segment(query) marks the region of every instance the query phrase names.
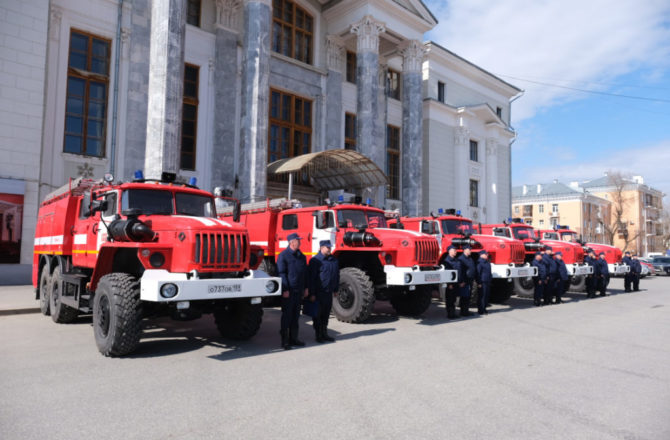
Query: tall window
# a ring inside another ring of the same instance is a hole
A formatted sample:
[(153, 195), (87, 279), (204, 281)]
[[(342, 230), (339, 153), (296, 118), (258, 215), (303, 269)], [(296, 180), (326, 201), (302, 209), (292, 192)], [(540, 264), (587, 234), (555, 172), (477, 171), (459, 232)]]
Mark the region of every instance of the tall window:
[(478, 142), (473, 140), (470, 140), (470, 160), (473, 161), (478, 161)]
[(558, 212), (558, 204), (552, 204), (552, 214), (557, 214)]
[(298, 156), (311, 152), (312, 116), (312, 101), (298, 96), (275, 90), (271, 90), (270, 105), (270, 122), (268, 152), (268, 162), (273, 162), (280, 159)]
[(399, 171), (400, 151), (399, 147), (400, 143), (400, 128), (389, 125), (387, 127), (387, 167), (386, 172), (389, 179), (389, 184), (386, 197), (394, 199), (399, 199)]
[(542, 227), (544, 226), (544, 220), (540, 219), (539, 222), (539, 226)]
[(400, 100), (400, 94), (401, 74), (395, 70), (389, 69), (387, 73), (387, 96), (396, 100)]
[(498, 106), (497, 108), (496, 106), (496, 113), (499, 118), (502, 118), (502, 108)]
[(540, 204), (539, 207), (539, 213), (544, 213), (544, 204)]
[(480, 183), (476, 180), (472, 180), (471, 178), (470, 183), (470, 206), (473, 207), (478, 207), (478, 183)]
[(347, 51), (346, 54), (346, 81), (351, 83), (356, 84), (356, 76), (357, 60), (357, 56), (355, 52)]
[(197, 123), (198, 109), (198, 85), (199, 67), (185, 63), (184, 78), (183, 109), (182, 116), (182, 131), (180, 157), (180, 168), (186, 170), (195, 170), (196, 160)]
[(306, 63), (312, 64), (313, 40), (313, 17), (304, 9), (289, 0), (273, 0), (272, 50), (279, 53)]
[(351, 113), (345, 113), (345, 149), (356, 150), (356, 115)]
[(65, 121), (64, 152), (90, 156), (103, 157), (105, 153), (105, 136), (106, 116), (109, 76), (110, 41), (80, 31), (72, 30), (70, 38), (66, 100)]
[(438, 81), (438, 101), (445, 103), (445, 83)]
[(200, 26), (201, 6), (201, 0), (187, 0), (187, 23), (198, 27)]

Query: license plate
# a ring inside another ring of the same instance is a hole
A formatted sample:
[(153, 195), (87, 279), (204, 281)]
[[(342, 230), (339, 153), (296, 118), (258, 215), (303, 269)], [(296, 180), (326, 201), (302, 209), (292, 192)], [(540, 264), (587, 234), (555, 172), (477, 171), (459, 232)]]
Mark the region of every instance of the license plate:
[(526, 276), (530, 275), (530, 273), (528, 269), (520, 269), (518, 272), (520, 276)]
[(440, 275), (441, 274), (425, 274), (425, 278), (424, 278), (426, 282), (439, 282), (441, 278)]
[(242, 288), (241, 284), (230, 284), (228, 285), (208, 285), (208, 291), (210, 294), (227, 293), (232, 293), (241, 292)]

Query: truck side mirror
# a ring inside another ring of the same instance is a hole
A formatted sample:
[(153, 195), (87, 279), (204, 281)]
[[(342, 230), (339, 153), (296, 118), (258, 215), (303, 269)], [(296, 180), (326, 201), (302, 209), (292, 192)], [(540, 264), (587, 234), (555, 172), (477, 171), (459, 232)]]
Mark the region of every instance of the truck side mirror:
[(237, 223), (240, 221), (241, 209), (241, 204), (239, 200), (235, 199), (234, 203), (233, 212), (233, 221)]
[(108, 204), (107, 200), (94, 200), (91, 202), (90, 209), (90, 213), (100, 212), (105, 211), (107, 210)]
[(91, 193), (89, 192), (85, 192), (82, 201), (80, 217), (86, 218), (90, 217), (91, 213)]

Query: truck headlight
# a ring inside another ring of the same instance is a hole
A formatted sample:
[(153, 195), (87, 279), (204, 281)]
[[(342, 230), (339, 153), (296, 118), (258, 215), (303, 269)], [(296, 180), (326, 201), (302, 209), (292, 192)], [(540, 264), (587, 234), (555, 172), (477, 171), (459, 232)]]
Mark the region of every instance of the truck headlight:
[(271, 281), (267, 281), (265, 285), (265, 289), (267, 293), (273, 293), (277, 291), (278, 287), (278, 283), (275, 281), (269, 280)]
[(411, 283), (412, 279), (412, 275), (410, 274), (405, 274), (404, 277), (404, 282), (407, 284)]
[(169, 283), (165, 283), (167, 284), (162, 285), (160, 289), (160, 294), (165, 298), (172, 298), (176, 296), (178, 292), (178, 288), (175, 284)]

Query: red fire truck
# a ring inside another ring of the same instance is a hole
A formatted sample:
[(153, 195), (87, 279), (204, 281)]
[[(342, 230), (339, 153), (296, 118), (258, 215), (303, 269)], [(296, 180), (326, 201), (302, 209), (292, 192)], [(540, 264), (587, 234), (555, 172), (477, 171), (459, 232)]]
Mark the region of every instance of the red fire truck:
[[(440, 263), (446, 259), (448, 247), (454, 245), (461, 253), (463, 246), (469, 245), (473, 250), (473, 257), (476, 261), (479, 255), (478, 251), (485, 250), (489, 253), (494, 281), (491, 301), (496, 302), (504, 302), (511, 296), (513, 289), (513, 280), (522, 277), (531, 277), (537, 275), (537, 269), (525, 261), (525, 255), (524, 244), (519, 240), (508, 237), (477, 234), (470, 219), (462, 217), (455, 209), (439, 209), (437, 214), (433, 213), (429, 216), (421, 217), (403, 217), (401, 221), (405, 229), (434, 235), (441, 244)], [(473, 301), (476, 301), (476, 295), (472, 295)]]
[[(576, 282), (583, 286), (584, 280), (584, 276), (592, 272), (592, 267), (588, 266), (583, 263), (584, 253), (582, 247), (573, 243), (548, 238), (542, 239), (537, 235), (535, 230), (531, 226), (524, 223), (519, 219), (511, 219), (511, 222), (505, 222), (501, 224), (497, 224), (481, 225), (483, 234), (510, 237), (523, 241), (526, 251), (526, 262), (532, 262), (535, 252), (542, 251), (547, 247), (550, 247), (554, 253), (561, 252), (569, 274), (571, 277), (571, 283)], [(532, 297), (534, 289), (533, 279), (530, 277), (515, 279), (514, 288), (516, 294), (523, 297)]]
[[(342, 322), (361, 322), (367, 320), (373, 310), (375, 300), (389, 300), (398, 314), (414, 316), (419, 315), (429, 307), (433, 293), (439, 286), (456, 280), (456, 273), (438, 265), (439, 245), (434, 237), (421, 233), (388, 228), (384, 211), (367, 205), (343, 203), (309, 207), (302, 207), (296, 200), (277, 199), (243, 205), (240, 220), (248, 229), (253, 244), (263, 247), (266, 255), (262, 267), (272, 274), (276, 273), (275, 261), (280, 252), (288, 247), (287, 236), (292, 233), (297, 233), (303, 238), (301, 249), (308, 260), (319, 252), (319, 241), (330, 240), (333, 245), (332, 252), (338, 259), (340, 267), (340, 287), (336, 300), (333, 304), (333, 313)], [(229, 220), (229, 213), (219, 211), (222, 219)]]
[(601, 252), (605, 253), (605, 258), (608, 263), (608, 268), (611, 276), (624, 275), (630, 271), (630, 267), (622, 263), (622, 252), (618, 247), (597, 243), (585, 243), (580, 240), (577, 232), (570, 230), (569, 225), (556, 225), (555, 230), (547, 230), (541, 231), (543, 235), (550, 236), (558, 240), (575, 243), (583, 247), (585, 253), (591, 248), (596, 254), (597, 257)]
[(164, 181), (146, 181), (138, 171), (134, 182), (112, 184), (111, 174), (103, 180), (77, 179), (48, 195), (40, 205), (34, 245), (33, 284), (43, 313), (59, 323), (73, 322), (80, 313), (92, 313), (95, 338), (98, 349), (105, 356), (125, 355), (136, 349), (142, 333), (141, 320), (146, 317), (168, 314), (179, 320), (195, 319), (203, 313), (213, 313), (218, 329), (224, 337), (246, 339), (256, 334), (262, 319), (261, 297), (280, 295), (281, 279), (251, 269), (259, 264), (263, 253), (252, 253), (246, 228), (216, 218), (215, 198), (208, 192), (174, 182), (174, 174), (164, 173)]

